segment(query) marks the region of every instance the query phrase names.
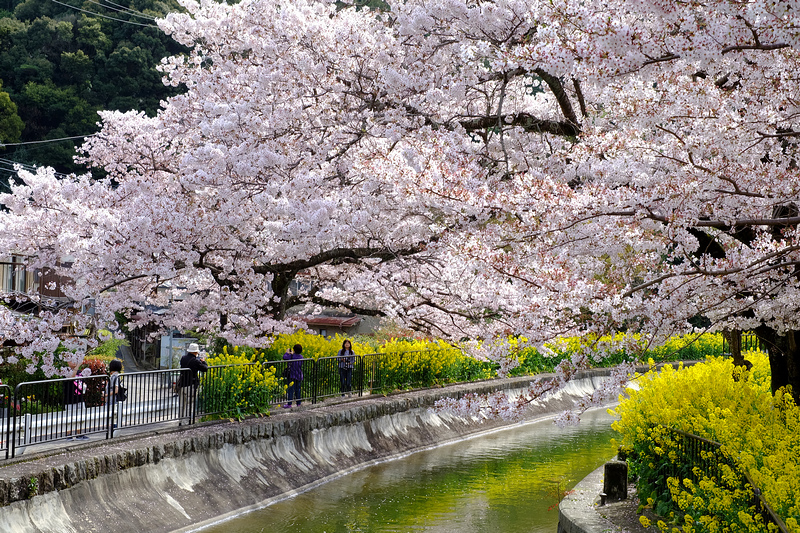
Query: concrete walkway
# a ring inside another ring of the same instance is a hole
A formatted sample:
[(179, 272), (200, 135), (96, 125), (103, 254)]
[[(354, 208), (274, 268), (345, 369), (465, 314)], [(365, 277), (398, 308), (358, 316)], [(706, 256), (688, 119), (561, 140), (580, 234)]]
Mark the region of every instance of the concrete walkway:
[[(653, 526), (645, 528), (639, 520), (639, 499), (634, 485), (629, 483), (627, 500), (600, 505), (600, 494), (603, 490), (603, 479), (604, 467), (600, 467), (576, 485), (572, 492), (563, 499), (559, 506), (559, 522), (558, 533), (655, 533), (659, 530)], [(645, 510), (643, 514), (655, 524), (658, 519), (651, 511)]]
[(120, 359), (123, 364), (124, 372), (130, 373), (140, 371), (140, 370), (134, 358), (131, 350), (129, 346), (122, 345), (117, 349), (116, 357)]

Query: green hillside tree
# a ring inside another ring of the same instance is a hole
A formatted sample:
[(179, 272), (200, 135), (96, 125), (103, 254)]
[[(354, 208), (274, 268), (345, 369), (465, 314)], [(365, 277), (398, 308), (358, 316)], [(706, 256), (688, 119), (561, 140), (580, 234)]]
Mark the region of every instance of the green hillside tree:
[[(184, 89), (164, 85), (156, 67), (165, 56), (184, 53), (185, 49), (158, 29), (155, 20), (181, 8), (175, 0), (158, 1), (140, 0), (103, 5), (95, 2), (86, 2), (69, 6), (45, 0), (10, 0), (0, 8), (0, 71), (9, 100), (17, 106), (14, 114), (24, 125), (16, 138), (19, 142), (32, 144), (10, 147), (3, 153), (5, 159), (33, 166), (51, 166), (61, 173), (82, 172), (83, 168), (73, 163), (74, 149), (84, 137), (97, 132), (98, 110), (104, 109), (124, 111), (136, 109), (154, 116), (162, 101)], [(0, 175), (0, 182), (6, 181), (12, 173), (6, 168)], [(52, 143), (39, 143), (47, 139), (58, 140)]]
[[(17, 106), (11, 99), (9, 93), (0, 90), (0, 143), (18, 142), (24, 126), (24, 123), (17, 113)], [(2, 89), (2, 80), (0, 80), (0, 89)]]

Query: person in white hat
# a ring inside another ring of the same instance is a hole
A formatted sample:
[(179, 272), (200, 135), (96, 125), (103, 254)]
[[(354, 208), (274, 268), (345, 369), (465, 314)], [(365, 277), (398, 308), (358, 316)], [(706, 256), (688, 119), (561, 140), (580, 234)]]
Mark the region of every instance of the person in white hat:
[(199, 347), (197, 343), (190, 343), (187, 349), (187, 354), (182, 357), (180, 361), (180, 368), (189, 370), (181, 372), (179, 383), (180, 389), (180, 418), (179, 425), (192, 422), (193, 415), (192, 408), (196, 399), (196, 393), (199, 386), (199, 381), (198, 372), (206, 372), (208, 368), (207, 363), (199, 358)]

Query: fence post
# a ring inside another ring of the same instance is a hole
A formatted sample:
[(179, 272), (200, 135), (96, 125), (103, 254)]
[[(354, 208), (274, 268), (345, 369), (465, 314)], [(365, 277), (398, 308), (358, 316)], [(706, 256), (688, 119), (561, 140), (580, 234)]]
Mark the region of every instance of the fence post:
[[(105, 400), (107, 416), (106, 427), (107, 433), (106, 438), (108, 439), (113, 438), (114, 433), (117, 407), (116, 395), (110, 385), (110, 376), (106, 385), (106, 392)], [(119, 385), (120, 381), (117, 382)]]
[(318, 383), (318, 361), (311, 358), (312, 370), (312, 394), (311, 403), (313, 404), (317, 403)]
[(23, 424), (24, 440), (23, 444), (26, 445), (30, 444), (30, 435), (31, 431), (29, 429), (31, 426), (31, 413), (26, 413), (23, 418), (24, 420)]
[(17, 419), (19, 418), (16, 414), (16, 390), (11, 399), (10, 416), (11, 414), (15, 415), (9, 420), (9, 447), (11, 450), (10, 456), (13, 458), (15, 457), (15, 452), (17, 436), (16, 435)]
[(10, 454), (11, 444), (10, 440), (11, 436), (10, 429), (10, 422), (12, 419), (13, 410), (12, 409), (12, 395), (11, 388), (7, 385), (0, 385), (0, 392), (4, 401), (2, 406), (4, 415), (2, 421), (2, 438), (3, 446), (5, 446), (6, 458), (7, 460)]
[[(190, 386), (190, 391), (189, 398), (190, 396), (189, 417), (189, 424), (192, 425), (195, 423), (195, 414), (197, 399), (197, 388), (194, 384), (193, 381)], [(191, 373), (191, 370), (187, 371)]]
[(361, 397), (363, 396), (364, 385), (365, 359), (365, 355), (360, 355), (362, 356), (357, 356), (358, 372), (357, 370), (358, 388), (358, 396)]

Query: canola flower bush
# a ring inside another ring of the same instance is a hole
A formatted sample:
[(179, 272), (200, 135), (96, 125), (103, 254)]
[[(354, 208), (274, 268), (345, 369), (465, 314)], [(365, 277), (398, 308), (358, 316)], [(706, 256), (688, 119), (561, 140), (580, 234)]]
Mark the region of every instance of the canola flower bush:
[[(335, 357), (345, 339), (350, 340), (354, 351), (359, 357), (353, 375), (353, 389), (362, 387), (379, 393), (495, 378), (498, 374), (498, 363), (491, 361), (474, 359), (456, 347), (443, 341), (408, 337), (397, 338), (393, 337), (376, 338), (361, 336), (344, 337), (340, 335), (328, 337), (302, 331), (290, 335), (277, 335), (266, 349), (222, 345), (213, 359), (215, 365), (230, 364), (223, 361), (245, 361), (262, 363), (264, 372), (270, 373), (277, 383), (270, 397), (273, 403), (286, 392), (287, 381), (281, 375), (285, 366), (282, 362), (283, 354), (299, 343), (303, 348), (303, 357), (315, 363), (304, 363), (305, 378), (302, 391), (303, 396), (312, 395), (311, 368), (315, 370), (314, 381), (317, 397), (331, 396), (340, 394), (338, 366)], [(529, 375), (553, 370), (560, 360), (573, 357), (577, 353), (594, 355), (591, 366), (607, 366), (636, 359), (644, 349), (638, 336), (619, 334), (605, 337), (563, 338), (537, 349), (528, 346), (525, 338), (509, 338), (509, 346), (519, 363), (511, 375)], [(700, 336), (676, 337), (663, 346), (650, 351), (660, 361), (682, 358), (699, 359), (722, 351), (722, 336), (707, 334)], [(249, 409), (253, 412), (266, 412), (266, 404), (243, 399), (239, 395), (227, 402), (225, 412), (237, 414)], [(208, 393), (210, 402), (223, 402), (221, 391), (231, 384), (215, 384)], [(595, 356), (600, 350), (606, 353), (605, 359)], [(215, 379), (212, 374), (204, 378), (209, 384)], [(211, 398), (212, 391), (216, 399)]]
[(327, 337), (303, 331), (299, 331), (291, 335), (279, 335), (275, 337), (271, 345), (261, 350), (259, 357), (261, 361), (274, 361), (281, 360), (284, 353), (292, 349), (294, 345), (299, 344), (304, 348), (302, 354), (304, 358), (318, 360), (319, 358), (335, 356), (341, 348), (344, 340), (351, 340), (352, 349), (358, 355), (374, 353), (372, 346), (360, 341), (357, 337), (353, 338), (339, 336)]
[[(495, 378), (498, 374), (497, 362), (475, 359), (456, 347), (441, 340), (407, 337), (394, 337), (340, 336), (326, 337), (302, 331), (290, 335), (277, 335), (267, 348), (235, 347), (238, 352), (252, 357), (261, 362), (281, 361), (284, 353), (299, 343), (303, 348), (303, 357), (315, 361), (336, 356), (345, 339), (350, 340), (355, 354), (362, 356), (354, 373), (354, 386), (362, 385), (377, 392), (383, 393), (415, 387), (423, 387)], [(528, 346), (526, 338), (512, 337), (508, 339), (509, 349), (519, 363), (509, 375), (529, 375), (552, 371), (560, 361), (573, 357), (577, 353), (589, 354), (591, 366), (610, 366), (642, 358), (641, 353), (649, 354), (659, 362), (683, 359), (701, 359), (708, 355), (719, 354), (722, 350), (722, 336), (718, 334), (690, 335), (672, 338), (664, 345), (647, 350), (639, 336), (634, 334), (619, 334), (612, 336), (562, 338), (538, 348)], [(317, 366), (317, 391), (338, 392), (338, 370), (334, 360)], [(273, 366), (279, 375), (283, 367), (278, 364)], [(308, 386), (308, 378), (303, 386), (306, 395)]]
[(216, 413), (220, 416), (240, 418), (245, 415), (268, 412), (270, 407), (285, 393), (285, 386), (275, 374), (275, 368), (266, 367), (259, 362), (260, 351), (235, 347), (229, 352), (228, 348), (224, 347), (222, 353), (212, 355), (206, 360), (210, 368), (203, 377), (202, 386), (199, 391), (199, 400), (205, 413)]
[(466, 355), (460, 350), (443, 341), (394, 339), (383, 344), (379, 349), (380, 356), (374, 358), (377, 367), (375, 372), (380, 389), (389, 391), (418, 386), (431, 386), (457, 382), (474, 381), (496, 377), (496, 371), (491, 363), (476, 360)]
[[(769, 364), (765, 353), (751, 352), (745, 355), (754, 365), (751, 371), (733, 367), (732, 360), (719, 357), (708, 358), (705, 362), (686, 368), (665, 367), (659, 372), (652, 371), (639, 378), (616, 409), (619, 419), (612, 427), (621, 434), (621, 448), (630, 453), (629, 462), (634, 473), (639, 476), (638, 487), (641, 499), (673, 523), (660, 522), (658, 526), (662, 531), (757, 532), (771, 531), (774, 527), (765, 524), (753, 505), (751, 489), (747, 488), (742, 472), (747, 471), (767, 502), (784, 521), (790, 532), (800, 533), (800, 411), (786, 392), (771, 395)], [(711, 448), (700, 453), (708, 464), (718, 464), (718, 471), (703, 471), (690, 465), (678, 447), (680, 437), (666, 428), (672, 428), (699, 436), (722, 445), (717, 451)]]
[[(318, 360), (322, 358), (336, 356), (345, 339), (349, 339), (356, 355), (363, 356), (364, 374), (371, 389), (379, 392), (388, 392), (415, 386), (431, 386), (449, 383), (491, 378), (497, 376), (490, 364), (472, 359), (453, 346), (441, 340), (405, 339), (391, 339), (378, 345), (366, 337), (345, 337), (338, 335), (329, 338), (300, 331), (290, 335), (278, 335), (271, 345), (260, 352), (259, 361), (277, 361), (282, 359), (284, 353), (296, 344), (302, 345), (304, 358)], [(320, 367), (326, 370), (319, 377), (321, 390), (331, 390), (339, 380), (335, 363)]]
[(637, 334), (618, 333), (604, 336), (589, 335), (582, 337), (563, 337), (539, 347), (527, 346), (527, 338), (510, 338), (509, 342), (519, 362), (519, 366), (512, 371), (510, 375), (525, 375), (546, 372), (552, 372), (561, 361), (571, 358), (577, 353), (586, 354), (591, 360), (591, 365), (595, 367), (609, 367), (628, 362), (652, 359), (656, 362), (671, 362), (683, 360), (702, 360), (708, 356), (721, 354), (723, 350), (723, 336), (718, 333), (691, 334), (671, 337), (667, 342), (659, 346), (647, 346), (643, 338)]

